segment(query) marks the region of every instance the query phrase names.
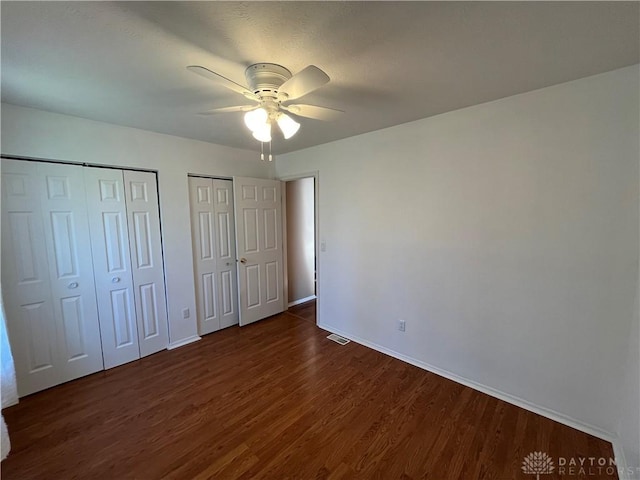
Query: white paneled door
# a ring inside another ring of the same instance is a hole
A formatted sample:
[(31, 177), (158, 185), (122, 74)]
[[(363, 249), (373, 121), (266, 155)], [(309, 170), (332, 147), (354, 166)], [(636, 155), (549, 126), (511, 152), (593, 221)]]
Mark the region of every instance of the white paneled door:
[(191, 216), (197, 310), (199, 334), (203, 335), (238, 323), (236, 258), (232, 185), (230, 180), (195, 177), (189, 177)]
[(240, 177), (234, 177), (233, 182), (237, 245), (240, 325), (245, 325), (278, 313), (284, 310), (281, 185), (281, 181)]
[(90, 212), (91, 245), (93, 253), (93, 264), (98, 295), (98, 308), (105, 368), (110, 368), (140, 358), (132, 271), (129, 244), (129, 238), (123, 175), (122, 170), (103, 168), (86, 168), (84, 172), (87, 192), (87, 207)]
[(155, 173), (123, 170), (124, 179), (130, 250), (140, 356), (146, 356), (166, 348), (168, 344), (168, 328), (163, 265), (156, 176)]
[(94, 280), (91, 263), (86, 261), (91, 255), (82, 166), (37, 163), (2, 159), (2, 282), (5, 301), (9, 334), (16, 363), (19, 395), (23, 396), (103, 369)]

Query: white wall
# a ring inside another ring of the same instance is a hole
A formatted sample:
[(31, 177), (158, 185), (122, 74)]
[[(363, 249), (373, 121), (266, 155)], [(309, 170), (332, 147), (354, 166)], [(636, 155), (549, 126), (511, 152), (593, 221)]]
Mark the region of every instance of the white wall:
[[(191, 240), (187, 173), (221, 176), (249, 176), (263, 178), (273, 178), (273, 167), (261, 161), (256, 153), (193, 140), (108, 124), (6, 104), (2, 104), (1, 154), (104, 165), (150, 169), (158, 172), (160, 203), (167, 287), (170, 341), (173, 346), (197, 336), (197, 329)], [(190, 308), (191, 318), (182, 319), (182, 308)]]
[[(319, 238), (327, 244), (319, 259), (319, 323), (324, 327), (488, 390), (592, 431), (616, 435), (621, 414), (637, 424), (637, 407), (623, 406), (619, 391), (625, 377), (638, 268), (639, 177), (638, 65), (284, 155), (277, 159), (276, 170), (279, 177), (319, 170)], [(406, 319), (406, 334), (396, 330), (396, 320)]]
[(315, 234), (314, 177), (286, 181), (286, 214), (288, 293), (288, 300), (289, 304), (315, 295)]
[(628, 474), (627, 478), (640, 478), (640, 472), (640, 319), (639, 304), (640, 298), (636, 289), (636, 297), (633, 321), (629, 334), (629, 344), (626, 368), (626, 375), (618, 392), (622, 399), (621, 414), (617, 433), (624, 442), (622, 446), (627, 467), (631, 469), (634, 475)]

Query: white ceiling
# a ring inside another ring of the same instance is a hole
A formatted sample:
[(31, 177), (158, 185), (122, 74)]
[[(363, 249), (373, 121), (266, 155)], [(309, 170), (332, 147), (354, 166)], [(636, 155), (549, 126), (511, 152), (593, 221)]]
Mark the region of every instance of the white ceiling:
[(259, 149), (259, 144), (242, 124), (242, 113), (202, 117), (197, 112), (217, 107), (247, 103), (243, 97), (186, 70), (186, 66), (198, 63), (244, 85), (244, 68), (256, 62), (280, 63), (295, 73), (312, 63), (330, 75), (331, 83), (299, 101), (345, 110), (342, 119), (328, 123), (304, 118), (300, 132), (293, 139), (274, 138), (274, 151), (280, 154), (626, 66), (639, 62), (640, 2), (126, 2), (0, 2), (2, 101), (76, 116), (247, 149)]

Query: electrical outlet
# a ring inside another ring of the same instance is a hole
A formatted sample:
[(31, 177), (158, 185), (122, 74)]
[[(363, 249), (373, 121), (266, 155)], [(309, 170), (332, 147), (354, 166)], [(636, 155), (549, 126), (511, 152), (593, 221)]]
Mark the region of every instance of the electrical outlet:
[(184, 319), (188, 319), (190, 316), (190, 312), (189, 308), (184, 308), (182, 311), (183, 317)]
[(397, 329), (402, 332), (405, 332), (406, 328), (406, 324), (405, 320), (400, 319), (399, 321), (398, 319)]

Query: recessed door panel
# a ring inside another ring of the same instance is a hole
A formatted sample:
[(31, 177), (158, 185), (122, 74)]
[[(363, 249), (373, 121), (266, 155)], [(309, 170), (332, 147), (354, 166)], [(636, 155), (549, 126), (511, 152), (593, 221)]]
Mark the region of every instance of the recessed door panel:
[(117, 204), (121, 201), (121, 179), (98, 179), (99, 190), (100, 194), (100, 202), (113, 202)]
[(47, 183), (47, 187), (48, 195), (49, 199), (54, 199), (58, 200), (62, 199), (66, 200), (70, 199), (68, 178), (64, 176), (59, 176), (49, 175), (46, 179)]
[(232, 206), (230, 202), (230, 197), (231, 199), (229, 187), (228, 185), (219, 186), (219, 184), (216, 189), (217, 199), (217, 203), (220, 207), (227, 206)]
[(29, 360), (28, 369), (29, 373), (35, 373), (47, 369), (54, 369), (57, 362), (55, 348), (49, 336), (49, 327), (54, 321), (46, 310), (46, 306), (44, 302), (36, 303), (22, 306), (22, 316), (21, 320), (26, 328), (28, 341), (27, 343), (28, 349), (27, 353)]
[(265, 263), (265, 275), (266, 297), (266, 302), (276, 302), (280, 300), (278, 287), (279, 283), (279, 277), (278, 273), (280, 269), (277, 261), (272, 262)]
[(260, 273), (260, 265), (258, 264), (246, 266), (245, 270), (247, 291), (247, 302), (246, 304), (248, 309), (254, 309), (261, 306), (262, 304)]
[(225, 271), (221, 273), (222, 303), (222, 315), (230, 315), (234, 313), (235, 309), (234, 286), (233, 277), (230, 271)]
[(137, 201), (148, 202), (147, 183), (146, 181), (141, 181), (129, 180), (129, 188), (130, 200), (135, 202)]
[(78, 263), (73, 212), (67, 211), (58, 211), (56, 212), (51, 212), (51, 224), (56, 263), (56, 272), (59, 279), (73, 277), (78, 275)]
[(275, 186), (264, 186), (261, 188), (262, 194), (262, 200), (265, 202), (275, 204), (276, 202), (276, 197), (277, 195)]
[(133, 331), (133, 316), (131, 310), (131, 301), (128, 288), (116, 290), (110, 291), (111, 303), (111, 317), (113, 324), (113, 329), (115, 333), (114, 338), (114, 347), (117, 349), (125, 348), (131, 346), (136, 338)]
[(211, 218), (214, 213), (207, 211), (205, 212), (199, 212), (199, 227), (200, 247), (199, 251), (201, 260), (210, 260), (214, 261), (214, 238), (212, 230), (212, 225)]
[(67, 361), (72, 361), (81, 359), (87, 357), (90, 353), (86, 340), (86, 336), (84, 327), (86, 320), (84, 317), (84, 308), (82, 304), (82, 297), (78, 296), (61, 298), (61, 308), (63, 321), (66, 349)]
[(231, 238), (230, 231), (230, 212), (222, 212), (217, 214), (218, 220), (217, 224), (218, 228), (218, 258), (223, 259), (231, 259), (231, 247), (230, 242)]
[(216, 303), (216, 289), (215, 274), (213, 273), (202, 274), (202, 283), (203, 289), (202, 293), (204, 302), (204, 319), (206, 322), (210, 322), (216, 319), (217, 314)]
[(104, 237), (105, 250), (107, 262), (107, 273), (119, 273), (127, 270), (129, 266), (128, 261), (129, 259), (126, 250), (125, 239), (123, 233), (123, 219), (124, 213), (117, 211), (111, 211), (107, 212), (102, 212), (103, 224), (101, 230)]
[(160, 330), (158, 313), (156, 309), (158, 301), (155, 289), (155, 283), (143, 285), (139, 286), (139, 292), (141, 300), (142, 308), (143, 329), (142, 336), (143, 339), (149, 339), (158, 335)]
[(152, 235), (151, 237), (150, 212), (133, 212), (132, 214), (134, 230), (134, 244), (135, 261), (134, 266), (140, 269), (145, 268), (151, 268), (154, 266), (153, 261), (153, 251), (151, 243)]
[(277, 213), (275, 208), (267, 208), (263, 210), (264, 228), (264, 244), (263, 249), (266, 251), (270, 250), (273, 251), (278, 249), (278, 238), (279, 236), (277, 220)]
[(242, 209), (243, 217), (243, 224), (242, 228), (244, 233), (243, 251), (247, 254), (253, 254), (258, 253), (259, 238), (258, 223), (258, 208), (247, 207)]
[(212, 200), (211, 202), (212, 197), (211, 193), (212, 187), (210, 182), (206, 181), (204, 184), (196, 186), (197, 203), (201, 204), (212, 205)]
[(255, 185), (244, 184), (240, 186), (240, 190), (242, 193), (242, 200), (249, 201), (257, 201), (257, 186)]
[(43, 273), (41, 269), (43, 263), (37, 258), (36, 249), (41, 247), (34, 237), (34, 222), (38, 221), (34, 212), (7, 212), (10, 234), (12, 238), (12, 244), (16, 247), (12, 250), (15, 258), (17, 274), (14, 279), (20, 284), (40, 282), (44, 280)]

